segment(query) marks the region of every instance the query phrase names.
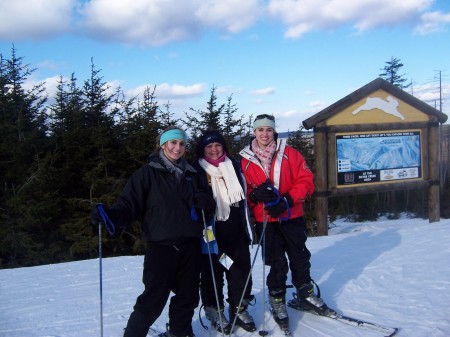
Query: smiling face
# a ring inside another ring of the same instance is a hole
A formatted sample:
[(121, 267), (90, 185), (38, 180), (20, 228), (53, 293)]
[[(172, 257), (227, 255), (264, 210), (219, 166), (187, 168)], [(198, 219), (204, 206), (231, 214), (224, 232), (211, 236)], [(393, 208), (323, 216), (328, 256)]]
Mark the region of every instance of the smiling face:
[(217, 142), (213, 142), (205, 146), (204, 151), (204, 155), (205, 159), (213, 160), (217, 160), (221, 157), (223, 156), (224, 152), (223, 145)]
[(271, 127), (266, 126), (263, 126), (259, 127), (254, 130), (254, 134), (259, 147), (261, 148), (265, 148), (268, 144), (274, 140), (274, 129)]
[(181, 158), (184, 154), (186, 150), (186, 143), (182, 140), (173, 139), (168, 141), (161, 146), (167, 159), (168, 159), (172, 162), (175, 162)]

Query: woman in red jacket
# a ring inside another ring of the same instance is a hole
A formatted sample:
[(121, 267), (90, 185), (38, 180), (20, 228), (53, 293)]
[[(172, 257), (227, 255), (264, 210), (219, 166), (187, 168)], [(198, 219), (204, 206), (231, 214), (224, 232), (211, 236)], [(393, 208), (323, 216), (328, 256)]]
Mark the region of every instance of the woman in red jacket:
[(294, 301), (297, 307), (306, 310), (313, 310), (319, 313), (323, 313), (327, 307), (321, 298), (314, 294), (314, 288), (310, 273), (310, 253), (306, 246), (307, 231), (303, 216), (304, 212), (303, 205), (304, 200), (314, 192), (313, 174), (308, 167), (304, 158), (298, 151), (286, 144), (285, 140), (278, 139), (275, 130), (275, 117), (266, 114), (257, 116), (253, 124), (254, 136), (249, 145), (240, 152), (242, 159), (241, 166), (247, 183), (248, 203), (256, 222), (256, 230), (260, 238), (264, 230), (263, 252), (266, 265), (271, 267), (266, 280), (269, 291), (269, 301), (274, 319), (282, 327), (288, 327), (288, 316), (286, 308), (286, 284), (288, 271), (291, 270), (292, 282), (297, 291)]

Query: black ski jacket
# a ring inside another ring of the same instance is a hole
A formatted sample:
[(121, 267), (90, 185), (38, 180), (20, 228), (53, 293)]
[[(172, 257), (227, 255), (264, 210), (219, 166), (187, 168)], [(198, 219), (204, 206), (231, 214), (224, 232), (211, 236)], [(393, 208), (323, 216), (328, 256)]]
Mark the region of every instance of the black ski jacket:
[(188, 162), (183, 159), (184, 173), (181, 181), (164, 166), (158, 154), (154, 154), (149, 157), (149, 162), (134, 173), (130, 178), (115, 204), (111, 207), (110, 211), (117, 224), (122, 227), (138, 219), (141, 223), (142, 235), (144, 240), (161, 244), (175, 245), (190, 239), (202, 236), (202, 223), (193, 219), (195, 186), (198, 182), (198, 175), (196, 171)]
[[(246, 199), (242, 199), (244, 200), (239, 201), (239, 207), (241, 219), (243, 230), (248, 240), (249, 244), (253, 242), (254, 235), (253, 234), (253, 229), (249, 217), (249, 211), (247, 205)], [(213, 194), (212, 189), (209, 185), (206, 171), (200, 166), (198, 159), (193, 162), (192, 166), (199, 174), (199, 186), (202, 191), (207, 191), (212, 196)], [(234, 170), (239, 181), (245, 193), (246, 186), (245, 179), (243, 175), (241, 170), (240, 165), (234, 158), (228, 157), (232, 162)]]

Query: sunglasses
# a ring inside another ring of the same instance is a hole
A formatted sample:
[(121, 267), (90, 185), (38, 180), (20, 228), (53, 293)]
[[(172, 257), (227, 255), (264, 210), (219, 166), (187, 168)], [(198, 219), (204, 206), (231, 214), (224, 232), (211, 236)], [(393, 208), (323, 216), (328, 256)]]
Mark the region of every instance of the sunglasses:
[(261, 115), (256, 116), (255, 121), (258, 120), (264, 119), (268, 119), (274, 121), (275, 119), (276, 118), (272, 115), (265, 114), (261, 114)]

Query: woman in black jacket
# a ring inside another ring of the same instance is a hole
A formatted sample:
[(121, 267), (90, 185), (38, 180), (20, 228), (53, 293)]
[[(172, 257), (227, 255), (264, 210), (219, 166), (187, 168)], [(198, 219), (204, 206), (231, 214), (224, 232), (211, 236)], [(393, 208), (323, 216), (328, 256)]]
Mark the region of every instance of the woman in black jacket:
[[(162, 132), (158, 140), (157, 148), (149, 157), (148, 163), (133, 174), (115, 203), (109, 208), (103, 208), (110, 220), (118, 227), (123, 227), (136, 220), (141, 220), (142, 235), (147, 244), (144, 260), (143, 281), (145, 288), (143, 292), (137, 299), (125, 330), (124, 337), (146, 337), (150, 327), (160, 315), (166, 304), (171, 292), (175, 294), (170, 300), (168, 330), (160, 336), (173, 337), (193, 337), (192, 318), (199, 301), (198, 292), (192, 289), (198, 289), (200, 269), (200, 239), (202, 235), (201, 209), (215, 209), (215, 204), (210, 195), (196, 190), (198, 175), (194, 168), (183, 158), (186, 148), (186, 133), (178, 128), (171, 127)], [(96, 206), (91, 214), (96, 223), (103, 220)]]
[[(203, 133), (198, 142), (196, 150), (197, 159), (193, 164), (194, 168), (200, 173), (201, 190), (208, 191), (213, 196), (216, 203), (216, 210), (206, 221), (215, 236), (209, 238), (210, 249), (203, 249), (201, 280), (201, 297), (205, 310), (206, 317), (211, 321), (212, 326), (220, 332), (227, 334), (231, 332), (231, 323), (236, 318), (236, 325), (248, 331), (256, 331), (255, 324), (247, 309), (253, 298), (251, 294), (252, 282), (250, 272), (251, 267), (249, 246), (252, 241), (252, 229), (248, 220), (248, 215), (245, 197), (245, 183), (239, 164), (233, 159), (228, 156), (228, 150), (224, 137), (217, 131), (210, 130)], [(229, 321), (224, 314), (224, 274), (228, 282)], [(218, 298), (214, 295), (217, 289)], [(212, 253), (210, 261), (208, 253)], [(211, 268), (215, 271), (213, 277)]]

